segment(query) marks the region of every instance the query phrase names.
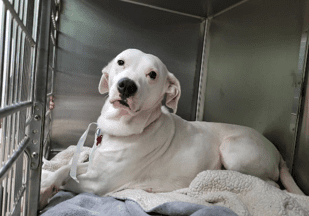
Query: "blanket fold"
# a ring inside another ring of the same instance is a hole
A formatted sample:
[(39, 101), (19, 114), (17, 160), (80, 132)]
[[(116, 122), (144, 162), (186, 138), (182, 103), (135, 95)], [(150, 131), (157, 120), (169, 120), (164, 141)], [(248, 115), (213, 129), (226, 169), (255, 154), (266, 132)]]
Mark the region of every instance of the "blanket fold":
[(259, 215), (267, 215), (271, 216), (276, 215), (298, 215), (309, 216), (309, 197), (301, 195), (292, 194), (277, 188), (256, 177), (243, 174), (234, 171), (224, 170), (208, 170), (200, 173), (191, 183), (189, 187), (171, 192), (163, 193), (149, 193), (142, 190), (129, 189), (112, 193), (108, 195), (120, 199), (128, 199), (136, 201), (145, 211), (147, 211), (165, 203), (177, 201), (193, 203), (208, 206), (219, 206), (226, 207), (230, 209), (240, 216)]
[(41, 213), (42, 216), (66, 216), (70, 215), (79, 216), (103, 215), (110, 216), (108, 215), (117, 216), (138, 216), (159, 215), (182, 216), (237, 216), (235, 213), (225, 207), (213, 206), (212, 207), (189, 203), (177, 202), (166, 203), (158, 206), (146, 212), (141, 208), (139, 204), (134, 201), (128, 199), (123, 201), (110, 197), (99, 197), (93, 194), (88, 193), (84, 193), (76, 195), (70, 192), (59, 191), (51, 200), (48, 206)]

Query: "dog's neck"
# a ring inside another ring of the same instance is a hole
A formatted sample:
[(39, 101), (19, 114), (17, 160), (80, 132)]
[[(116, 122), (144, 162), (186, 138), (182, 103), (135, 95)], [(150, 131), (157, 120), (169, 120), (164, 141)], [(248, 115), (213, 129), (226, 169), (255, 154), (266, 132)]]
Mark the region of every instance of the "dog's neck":
[(101, 112), (101, 116), (99, 117), (97, 122), (99, 127), (104, 134), (108, 134), (114, 136), (128, 136), (136, 134), (141, 134), (145, 128), (158, 119), (162, 115), (161, 108), (161, 103), (159, 103), (151, 109), (147, 110), (141, 110), (138, 114), (133, 116), (131, 115), (122, 115), (123, 110), (119, 109), (115, 109), (111, 103), (107, 100), (103, 107)]

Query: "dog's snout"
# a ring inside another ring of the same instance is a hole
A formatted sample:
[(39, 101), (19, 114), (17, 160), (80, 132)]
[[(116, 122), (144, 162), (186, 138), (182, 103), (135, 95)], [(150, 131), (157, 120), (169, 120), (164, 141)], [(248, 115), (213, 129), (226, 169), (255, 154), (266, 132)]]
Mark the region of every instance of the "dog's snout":
[(134, 81), (128, 78), (123, 78), (119, 80), (117, 84), (117, 88), (119, 92), (121, 95), (122, 99), (125, 98), (127, 98), (134, 95), (137, 91), (137, 86)]

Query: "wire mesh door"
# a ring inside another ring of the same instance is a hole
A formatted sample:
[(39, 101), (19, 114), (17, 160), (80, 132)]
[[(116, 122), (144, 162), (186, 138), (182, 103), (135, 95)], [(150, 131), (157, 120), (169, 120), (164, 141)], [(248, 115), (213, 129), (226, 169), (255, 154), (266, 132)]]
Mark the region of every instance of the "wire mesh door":
[[(0, 93), (1, 97), (0, 108), (0, 215), (35, 215), (37, 211), (37, 204), (39, 197), (39, 191), (41, 167), (40, 165), (42, 154), (44, 135), (44, 126), (46, 107), (47, 81), (54, 80), (48, 77), (49, 52), (48, 51), (50, 38), (56, 35), (56, 30), (55, 13), (52, 15), (55, 23), (53, 29), (50, 29), (52, 4), (55, 11), (58, 1), (44, 0), (0, 0)], [(54, 59), (55, 49), (52, 50), (52, 59)], [(50, 68), (54, 69), (54, 63), (52, 63)], [(52, 35), (49, 34), (53, 31)]]

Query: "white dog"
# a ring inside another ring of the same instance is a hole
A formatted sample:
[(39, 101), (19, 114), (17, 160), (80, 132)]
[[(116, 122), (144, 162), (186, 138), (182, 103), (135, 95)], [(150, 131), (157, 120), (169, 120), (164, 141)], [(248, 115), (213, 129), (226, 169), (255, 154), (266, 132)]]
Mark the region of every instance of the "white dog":
[(93, 162), (79, 164), (77, 168), (77, 175), (78, 183), (69, 177), (70, 165), (66, 165), (41, 181), (41, 206), (45, 205), (54, 192), (60, 188), (77, 193), (88, 192), (102, 196), (110, 192), (127, 188), (142, 189), (152, 192), (165, 192), (187, 187), (200, 171), (207, 170), (225, 169), (233, 170), (258, 177), (275, 186), (280, 177), (281, 181), (288, 191), (299, 194), (303, 194), (295, 183), (286, 166), (281, 156), (273, 144), (255, 130), (247, 127), (218, 123), (196, 122), (189, 122), (173, 114), (168, 112), (166, 108), (161, 108), (161, 102), (166, 94), (166, 105), (176, 112), (181, 90), (179, 82), (175, 77), (157, 57), (134, 49), (130, 49), (122, 52), (103, 69), (103, 73), (99, 86), (100, 94), (109, 93), (97, 123), (103, 134), (103, 139), (102, 143), (93, 154)]

